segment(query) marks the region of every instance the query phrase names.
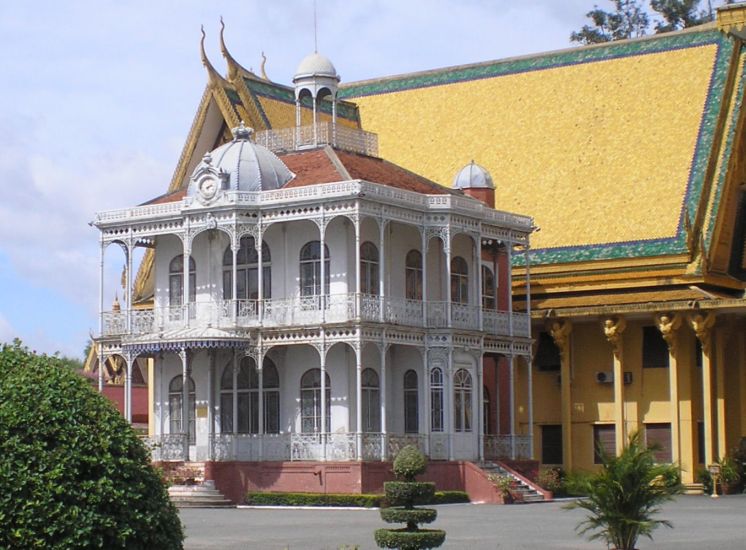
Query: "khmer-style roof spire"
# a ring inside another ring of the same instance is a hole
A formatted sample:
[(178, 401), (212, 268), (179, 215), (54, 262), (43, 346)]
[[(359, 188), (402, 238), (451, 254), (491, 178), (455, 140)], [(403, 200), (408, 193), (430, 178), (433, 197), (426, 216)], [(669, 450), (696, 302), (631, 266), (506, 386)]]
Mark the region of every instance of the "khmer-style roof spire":
[[(250, 70), (245, 68), (235, 60), (228, 50), (224, 38), (225, 24), (221, 15), (220, 22), (221, 26), (220, 35), (220, 44), (221, 52), (227, 63), (228, 68), (228, 72), (227, 76), (230, 81), (234, 81), (238, 76), (247, 76), (256, 79), (260, 79), (260, 77)], [(268, 80), (265, 73), (263, 76), (265, 80)], [(262, 64), (262, 71), (264, 66)]]
[(201, 33), (202, 35), (200, 43), (200, 52), (202, 64), (207, 70), (211, 84), (219, 83), (222, 84), (228, 84), (225, 80), (214, 67), (208, 58), (205, 49), (205, 44), (206, 34), (203, 26), (201, 26)]

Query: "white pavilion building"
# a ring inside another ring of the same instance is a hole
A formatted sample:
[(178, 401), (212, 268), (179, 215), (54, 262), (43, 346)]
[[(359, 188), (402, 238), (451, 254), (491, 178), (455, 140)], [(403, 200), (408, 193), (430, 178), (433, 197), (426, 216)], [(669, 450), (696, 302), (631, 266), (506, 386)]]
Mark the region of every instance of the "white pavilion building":
[[(100, 230), (102, 283), (99, 364), (116, 355), (126, 363), (125, 416), (132, 417), (132, 369), (136, 360), (149, 360), (154, 460), (247, 463), (386, 461), (404, 444), (415, 443), (433, 460), (474, 461), (500, 457), (532, 458), (532, 422), (519, 434), (514, 419), (514, 370), (524, 368), (530, 401), (530, 313), (512, 311), (510, 258), (517, 253), (528, 257), (532, 218), (495, 210), (495, 188), (490, 174), (473, 162), (460, 171), (449, 189), (377, 157), (376, 135), (336, 123), (338, 74), (328, 59), (314, 53), (302, 62), (293, 81), (297, 108), (297, 127), (256, 133), (241, 125), (233, 130), (233, 138), (204, 156), (184, 188), (135, 207), (97, 213), (93, 224)], [(104, 251), (111, 243), (121, 245), (127, 259), (127, 291), (122, 308), (104, 312)], [(154, 287), (151, 303), (132, 306), (133, 256), (137, 247), (152, 248)], [(308, 95), (313, 106), (312, 124), (301, 127), (301, 104)], [(316, 106), (331, 103), (331, 116), (322, 121)]]

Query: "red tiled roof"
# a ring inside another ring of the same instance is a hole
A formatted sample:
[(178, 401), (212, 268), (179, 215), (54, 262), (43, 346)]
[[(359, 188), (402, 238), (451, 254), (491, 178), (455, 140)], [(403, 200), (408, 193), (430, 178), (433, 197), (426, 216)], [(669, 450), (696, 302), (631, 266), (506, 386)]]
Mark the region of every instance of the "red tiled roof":
[(388, 161), (382, 159), (339, 150), (334, 151), (353, 179), (359, 179), (425, 194), (444, 194), (453, 193), (453, 190), (440, 185), (424, 177), (414, 173)]
[(167, 193), (154, 198), (139, 205), (140, 206), (159, 204), (181, 201), (185, 196), (188, 188), (183, 188), (173, 192)]
[[(325, 147), (320, 149), (301, 151), (280, 155), (281, 159), (296, 176), (285, 187), (293, 187), (358, 179), (426, 194), (442, 194), (458, 192), (440, 185), (390, 162), (382, 159)], [(347, 174), (340, 170), (338, 166), (343, 167)]]
[(284, 186), (290, 188), (316, 184), (321, 183), (328, 183), (344, 181), (348, 178), (341, 174), (334, 165), (324, 148), (305, 151), (299, 151), (280, 155), (280, 160), (297, 176)]

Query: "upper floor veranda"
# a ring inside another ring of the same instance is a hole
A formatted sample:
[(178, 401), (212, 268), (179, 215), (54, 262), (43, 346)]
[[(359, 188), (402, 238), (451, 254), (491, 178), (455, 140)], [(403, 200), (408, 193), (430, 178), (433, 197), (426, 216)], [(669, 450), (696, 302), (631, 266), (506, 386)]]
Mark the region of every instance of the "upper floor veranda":
[[(93, 224), (101, 230), (102, 276), (100, 337), (149, 334), (185, 328), (211, 327), (227, 329), (299, 327), (334, 323), (383, 323), (427, 329), (451, 329), (477, 331), (498, 336), (529, 337), (529, 315), (512, 311), (510, 258), (517, 253), (528, 255), (528, 236), (532, 229), (532, 218), (497, 211), (470, 197), (457, 194), (428, 195), (359, 180), (266, 191), (222, 193), (220, 200), (207, 204), (194, 197), (173, 195), (168, 201), (100, 213)], [(125, 294), (122, 308), (104, 311), (104, 250), (111, 244), (118, 244), (125, 253)], [(134, 254), (137, 247), (149, 248), (153, 299), (136, 303), (133, 296)]]

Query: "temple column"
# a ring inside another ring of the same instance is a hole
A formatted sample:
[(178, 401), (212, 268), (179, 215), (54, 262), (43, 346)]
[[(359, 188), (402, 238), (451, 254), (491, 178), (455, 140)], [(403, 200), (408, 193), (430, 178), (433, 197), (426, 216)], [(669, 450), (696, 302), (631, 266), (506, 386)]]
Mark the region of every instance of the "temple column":
[(680, 413), (678, 354), (678, 331), (682, 324), (682, 319), (680, 315), (661, 314), (655, 316), (655, 322), (662, 336), (668, 347), (669, 355), (669, 396), (671, 427), (672, 451), (672, 463), (682, 464), (681, 444)]
[(563, 467), (567, 471), (571, 471), (573, 467), (572, 430), (572, 400), (571, 343), (572, 323), (568, 320), (554, 320), (547, 329), (559, 351), (561, 363), (560, 372), (561, 398), (562, 440)]
[(714, 312), (704, 315), (697, 313), (690, 316), (689, 321), (695, 333), (701, 344), (702, 366), (703, 406), (705, 466), (709, 466), (716, 459), (714, 445), (714, 434), (712, 389), (712, 363), (711, 359), (712, 347), (712, 332), (716, 319)]
[(608, 319), (604, 321), (604, 333), (607, 340), (612, 346), (613, 356), (614, 396), (615, 450), (617, 456), (621, 454), (625, 446), (627, 438), (624, 399), (624, 385), (623, 374), (624, 370), (623, 355), (623, 339), (622, 335), (626, 327), (626, 321), (622, 316), (615, 321), (614, 319)]
[(728, 453), (726, 423), (726, 384), (725, 375), (726, 353), (726, 345), (730, 336), (730, 332), (727, 323), (718, 329), (716, 336), (716, 344), (715, 348), (716, 358), (715, 364), (716, 376), (716, 405), (715, 405), (717, 441), (716, 458), (722, 458), (726, 457)]

